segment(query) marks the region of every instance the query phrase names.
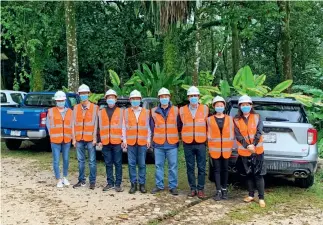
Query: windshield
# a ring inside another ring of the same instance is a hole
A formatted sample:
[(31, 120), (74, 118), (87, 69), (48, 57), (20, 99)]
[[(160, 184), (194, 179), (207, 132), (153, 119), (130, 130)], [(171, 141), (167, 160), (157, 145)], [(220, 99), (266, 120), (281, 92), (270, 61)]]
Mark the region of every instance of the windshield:
[(32, 106), (49, 107), (53, 107), (55, 106), (55, 102), (53, 99), (54, 94), (28, 94), (25, 100), (24, 104), (27, 106)]
[[(306, 123), (306, 118), (304, 113), (302, 113), (302, 109), (300, 106), (296, 105), (285, 105), (267, 104), (269, 103), (263, 104), (259, 104), (255, 103), (254, 106), (255, 111), (260, 114), (262, 120), (265, 121), (285, 122), (298, 123)], [(234, 117), (235, 116), (236, 116), (238, 111), (237, 104), (234, 104), (232, 109), (231, 110), (230, 115)]]

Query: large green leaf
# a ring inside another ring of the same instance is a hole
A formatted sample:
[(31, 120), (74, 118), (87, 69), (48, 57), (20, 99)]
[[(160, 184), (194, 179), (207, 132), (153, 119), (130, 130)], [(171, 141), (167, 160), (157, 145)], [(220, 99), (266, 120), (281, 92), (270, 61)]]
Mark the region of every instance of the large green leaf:
[(120, 84), (120, 80), (119, 77), (115, 71), (111, 70), (109, 70), (109, 74), (112, 85), (117, 86), (121, 85)]
[(266, 79), (266, 75), (264, 74), (261, 75), (256, 77), (255, 80), (255, 86), (257, 87), (263, 85), (263, 83), (264, 83)]
[(287, 80), (285, 81), (284, 81), (278, 84), (272, 91), (273, 92), (282, 92), (291, 86), (293, 82), (292, 80)]
[(227, 80), (221, 80), (220, 83), (220, 89), (222, 97), (226, 98), (226, 97), (230, 96), (230, 86)]
[(255, 82), (254, 77), (251, 70), (249, 66), (245, 66), (244, 68), (243, 66), (243, 73), (241, 81), (242, 81), (242, 85), (247, 89), (248, 88), (254, 88), (255, 86)]
[(213, 96), (211, 95), (205, 95), (201, 97), (200, 102), (203, 104), (208, 105), (212, 104)]
[(233, 86), (235, 87), (239, 87), (241, 84), (241, 79), (243, 72), (244, 68), (240, 68), (236, 75), (234, 77), (233, 82)]

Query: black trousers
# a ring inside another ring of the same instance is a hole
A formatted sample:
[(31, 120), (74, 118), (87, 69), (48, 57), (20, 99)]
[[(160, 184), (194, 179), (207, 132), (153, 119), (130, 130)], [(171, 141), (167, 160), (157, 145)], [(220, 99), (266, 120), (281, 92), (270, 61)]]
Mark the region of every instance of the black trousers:
[(225, 159), (221, 156), (220, 158), (216, 159), (212, 159), (214, 170), (215, 182), (216, 188), (218, 191), (222, 189), (226, 189), (227, 188), (228, 178), (228, 167), (229, 159)]
[(258, 191), (258, 195), (259, 199), (264, 199), (264, 188), (265, 184), (264, 183), (264, 179), (262, 175), (247, 174), (247, 186), (249, 194), (250, 197), (254, 197), (255, 187)]

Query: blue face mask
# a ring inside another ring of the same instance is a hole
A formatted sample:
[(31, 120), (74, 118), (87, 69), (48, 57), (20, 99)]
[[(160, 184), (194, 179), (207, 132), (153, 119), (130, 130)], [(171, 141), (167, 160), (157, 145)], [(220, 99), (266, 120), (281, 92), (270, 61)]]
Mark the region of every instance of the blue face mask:
[(249, 113), (251, 110), (251, 106), (241, 106), (241, 111), (244, 113)]
[(114, 105), (116, 101), (115, 99), (107, 99), (106, 101), (108, 105)]
[(215, 107), (215, 111), (218, 113), (223, 113), (224, 111), (224, 107)]
[(56, 102), (57, 107), (62, 108), (65, 106), (65, 101), (61, 101), (63, 102)]
[(81, 101), (85, 101), (88, 100), (88, 95), (86, 94), (82, 95), (80, 95), (80, 97)]
[(170, 100), (168, 99), (170, 98), (160, 98), (160, 103), (163, 105), (168, 105)]
[(140, 100), (131, 100), (131, 105), (134, 107), (136, 107), (140, 105)]
[(198, 102), (198, 97), (190, 97), (189, 100), (191, 104), (197, 104)]

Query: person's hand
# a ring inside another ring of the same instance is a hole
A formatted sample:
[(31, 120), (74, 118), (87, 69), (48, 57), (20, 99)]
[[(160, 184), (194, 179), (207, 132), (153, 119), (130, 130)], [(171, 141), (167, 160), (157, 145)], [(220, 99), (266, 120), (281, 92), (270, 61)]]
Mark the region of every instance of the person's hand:
[(99, 142), (98, 145), (99, 148), (102, 148), (103, 146), (102, 142)]
[(251, 145), (248, 145), (247, 148), (251, 153), (255, 153), (255, 147), (252, 143)]
[(74, 140), (73, 139), (72, 144), (75, 148), (76, 146), (76, 141)]
[(127, 143), (126, 142), (122, 142), (121, 147), (125, 149), (127, 148)]
[(147, 141), (147, 148), (148, 150), (151, 146), (151, 142), (149, 141)]
[(94, 147), (97, 143), (96, 139), (95, 141), (94, 139), (92, 143), (93, 145)]

